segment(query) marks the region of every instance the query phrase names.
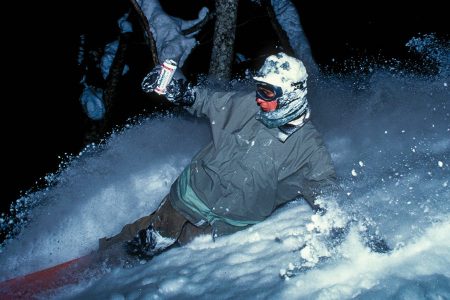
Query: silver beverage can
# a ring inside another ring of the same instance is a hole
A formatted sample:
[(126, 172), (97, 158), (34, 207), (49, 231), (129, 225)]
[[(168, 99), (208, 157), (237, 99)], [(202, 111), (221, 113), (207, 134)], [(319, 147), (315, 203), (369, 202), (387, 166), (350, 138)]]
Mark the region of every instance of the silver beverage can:
[(154, 90), (154, 92), (159, 93), (157, 94), (163, 95), (167, 92), (166, 91), (167, 86), (171, 81), (177, 68), (177, 64), (174, 60), (168, 59), (166, 59), (161, 66), (162, 67), (157, 81), (157, 85)]

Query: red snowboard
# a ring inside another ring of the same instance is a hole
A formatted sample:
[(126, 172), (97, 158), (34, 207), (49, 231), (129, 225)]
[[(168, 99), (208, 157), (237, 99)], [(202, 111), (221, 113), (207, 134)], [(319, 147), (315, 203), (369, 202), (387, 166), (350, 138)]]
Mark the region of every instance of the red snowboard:
[(103, 274), (102, 268), (95, 268), (95, 255), (88, 255), (80, 258), (74, 259), (52, 267), (26, 275), (0, 282), (0, 299), (34, 299), (40, 296), (51, 293), (57, 289), (70, 284), (76, 284), (87, 278), (91, 278)]

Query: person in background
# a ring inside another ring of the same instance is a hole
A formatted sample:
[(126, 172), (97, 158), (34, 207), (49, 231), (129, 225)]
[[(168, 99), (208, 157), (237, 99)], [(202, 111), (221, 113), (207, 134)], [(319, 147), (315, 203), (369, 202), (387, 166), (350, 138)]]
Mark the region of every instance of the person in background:
[[(217, 91), (206, 87), (194, 86), (183, 78), (174, 79), (169, 83), (165, 96), (167, 100), (183, 106), (194, 116), (209, 118), (212, 135), (212, 141), (198, 152), (176, 180), (156, 211), (124, 227), (118, 235), (100, 240), (100, 250), (119, 245), (124, 246), (127, 254), (147, 260), (175, 244), (185, 244), (201, 234), (212, 234), (213, 239), (236, 232), (263, 221), (282, 205), (288, 202), (302, 198), (316, 211), (321, 211), (315, 200), (325, 193), (332, 193), (338, 189), (336, 173), (329, 153), (319, 133), (311, 121), (311, 113), (307, 99), (307, 71), (300, 60), (282, 53), (267, 57), (254, 79), (254, 88), (243, 91)], [(142, 81), (142, 90), (148, 94), (154, 91), (161, 69), (158, 65)]]

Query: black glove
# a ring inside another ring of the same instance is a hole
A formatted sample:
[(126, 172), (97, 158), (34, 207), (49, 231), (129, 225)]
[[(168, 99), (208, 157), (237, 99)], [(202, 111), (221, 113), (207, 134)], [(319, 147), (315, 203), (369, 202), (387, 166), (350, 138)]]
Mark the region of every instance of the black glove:
[(145, 93), (149, 93), (153, 92), (157, 85), (158, 78), (160, 73), (161, 73), (161, 65), (158, 65), (152, 69), (144, 78), (141, 84), (142, 89)]
[(191, 106), (195, 102), (196, 96), (195, 89), (194, 91), (194, 86), (190, 83), (183, 79), (173, 79), (168, 85), (166, 91), (165, 97), (171, 102), (181, 105), (187, 106)]
[[(178, 70), (175, 71), (174, 77), (171, 81), (166, 88), (166, 92), (164, 95), (166, 99), (173, 103), (180, 105), (189, 106), (195, 102), (196, 96), (195, 90), (193, 85), (186, 80), (182, 73)], [(161, 71), (161, 67), (162, 66), (158, 65), (147, 74), (144, 78), (141, 84), (142, 90), (147, 93), (153, 92), (156, 87), (159, 75)]]

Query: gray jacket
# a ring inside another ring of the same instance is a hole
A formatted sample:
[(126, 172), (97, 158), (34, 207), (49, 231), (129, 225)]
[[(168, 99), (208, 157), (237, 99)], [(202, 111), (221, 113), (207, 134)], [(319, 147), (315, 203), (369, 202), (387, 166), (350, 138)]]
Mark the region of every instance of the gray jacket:
[(286, 130), (278, 128), (269, 129), (256, 119), (259, 108), (255, 101), (255, 92), (216, 92), (205, 89), (197, 92), (196, 102), (187, 110), (198, 117), (205, 117), (209, 118), (212, 134), (212, 141), (195, 156), (188, 167), (187, 184), (198, 198), (216, 218), (208, 219), (191, 206), (187, 205), (179, 191), (180, 179), (175, 182), (171, 190), (171, 201), (174, 207), (182, 213), (192, 222), (199, 225), (206, 221), (210, 223), (227, 223), (227, 225), (237, 225), (231, 221), (241, 222), (240, 226), (250, 225), (261, 221), (270, 216), (277, 207), (289, 201), (302, 197), (314, 207), (314, 200), (317, 195), (335, 184), (336, 176), (331, 159), (319, 133), (309, 120), (302, 126), (293, 130)]

